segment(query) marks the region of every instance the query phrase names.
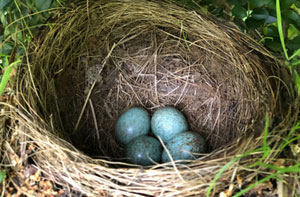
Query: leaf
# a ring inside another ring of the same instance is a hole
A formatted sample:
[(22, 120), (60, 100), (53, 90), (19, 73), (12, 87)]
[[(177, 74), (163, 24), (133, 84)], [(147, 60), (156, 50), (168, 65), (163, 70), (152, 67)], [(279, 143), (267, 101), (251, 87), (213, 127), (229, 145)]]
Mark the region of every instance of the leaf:
[(223, 166), (218, 172), (215, 176), (214, 178), (210, 184), (206, 194), (206, 197), (209, 197), (212, 190), (213, 189), (216, 182), (229, 167), (238, 160), (240, 159), (240, 157), (236, 157), (234, 158)]
[(199, 3), (201, 6), (208, 5), (209, 5), (213, 3), (213, 0), (203, 0)]
[(277, 18), (273, 16), (269, 16), (267, 20), (266, 19), (265, 23), (273, 23), (277, 21)]
[(246, 32), (245, 22), (237, 18), (234, 18), (233, 22), (237, 25), (242, 32)]
[(292, 10), (284, 10), (286, 11), (282, 11), (282, 18), (287, 22), (291, 24), (298, 25), (300, 18), (299, 14), (296, 11)]
[(2, 183), (2, 182), (6, 177), (6, 172), (4, 171), (0, 171), (0, 183)]
[(250, 7), (253, 8), (259, 8), (265, 6), (265, 5), (270, 3), (272, 0), (250, 0), (249, 3), (250, 3)]
[(296, 59), (292, 59), (291, 64), (292, 62), (292, 66), (297, 67), (299, 67), (300, 69), (299, 65), (300, 67), (300, 60), (298, 60), (295, 58)]
[(0, 3), (0, 11), (5, 11), (5, 10), (9, 5), (13, 3), (13, 0), (1, 0)]
[(248, 28), (253, 29), (255, 29), (263, 25), (264, 24), (264, 20), (257, 20), (251, 17), (248, 17), (245, 22)]
[(6, 68), (1, 80), (0, 85), (0, 96), (4, 91), (6, 86), (10, 78), (10, 75), (14, 65), (15, 65), (21, 62), (21, 60), (18, 60), (14, 62), (8, 66)]
[(232, 10), (232, 15), (240, 19), (244, 19), (242, 18), (247, 17), (247, 11), (244, 7), (237, 5), (236, 4)]
[(2, 24), (2, 28), (4, 29), (8, 24), (7, 18), (6, 18), (4, 14), (0, 14), (0, 21)]
[(281, 43), (282, 49), (284, 52), (284, 54), (287, 61), (288, 57), (288, 56), (285, 44), (283, 31), (282, 22), (281, 14), (280, 5), (280, 1), (278, 0), (276, 0), (276, 14), (278, 19), (277, 22), (278, 29), (280, 41)]
[(29, 15), (29, 9), (27, 7), (21, 6), (20, 5), (21, 9), (20, 7), (22, 14), (22, 16), (25, 17), (28, 15)]
[(265, 32), (265, 36), (270, 37), (278, 37), (279, 39), (279, 35), (277, 27), (273, 25), (269, 25), (271, 26), (266, 27)]
[(256, 181), (256, 182), (253, 183), (248, 186), (235, 194), (234, 193), (233, 197), (245, 196), (243, 194), (247, 193), (250, 190), (267, 181), (273, 178), (276, 178), (277, 174), (278, 173), (272, 173), (272, 174), (266, 177)]
[(280, 4), (281, 10), (285, 10), (290, 8), (291, 6), (295, 1), (296, 0), (280, 0)]
[(266, 21), (268, 19), (269, 15), (269, 13), (267, 9), (265, 8), (254, 8), (252, 13), (251, 14), (254, 19), (258, 20), (262, 20)]
[(287, 43), (287, 47), (290, 51), (294, 51), (300, 49), (300, 36), (298, 36), (293, 39), (288, 41)]
[(44, 10), (49, 9), (52, 3), (52, 0), (35, 0), (34, 3), (35, 1), (36, 8), (40, 11)]
[(282, 50), (280, 40), (277, 38), (272, 39), (274, 40), (268, 39), (266, 39), (265, 42), (265, 46), (271, 50), (275, 52), (281, 52)]
[(277, 18), (275, 9), (268, 9), (270, 8), (267, 9), (269, 13), (269, 16), (265, 22), (268, 23), (272, 23), (277, 22)]
[(11, 52), (14, 46), (14, 44), (7, 42), (6, 42), (2, 45), (0, 45), (1, 46), (0, 50), (0, 54), (9, 55), (10, 55)]
[(267, 8), (275, 10), (276, 8), (276, 2), (273, 0), (271, 1), (267, 4), (266, 5)]
[(297, 8), (300, 8), (300, 0), (296, 0), (294, 3)]
[(233, 5), (238, 5), (242, 6), (247, 4), (248, 2), (248, 0), (229, 0), (229, 3)]
[(26, 6), (27, 6), (30, 11), (31, 9), (31, 12), (35, 13), (33, 12), (38, 12), (38, 10), (36, 6), (34, 1), (30, 0), (26, 0)]
[(295, 57), (299, 57), (300, 55), (300, 46), (296, 52), (294, 52), (294, 53), (290, 58), (290, 60), (294, 59)]
[(295, 72), (296, 85), (297, 89), (298, 95), (300, 95), (300, 77), (298, 73), (299, 72)]
[(50, 8), (57, 8), (59, 5), (60, 4), (56, 1), (52, 1), (54, 2), (52, 3)]
[(252, 13), (251, 14), (254, 19), (259, 20), (264, 20), (265, 23), (272, 23), (277, 21), (277, 19), (274, 13), (273, 17), (269, 12), (267, 8), (254, 8)]
[(212, 11), (212, 14), (217, 16), (218, 17), (223, 16), (224, 12), (224, 8), (220, 7), (216, 8)]

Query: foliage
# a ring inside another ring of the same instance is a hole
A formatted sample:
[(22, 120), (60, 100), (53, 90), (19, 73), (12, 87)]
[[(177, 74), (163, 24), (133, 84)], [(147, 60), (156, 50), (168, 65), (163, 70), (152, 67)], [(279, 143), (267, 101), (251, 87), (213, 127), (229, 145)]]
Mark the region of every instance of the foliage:
[(2, 182), (6, 177), (6, 172), (1, 170), (0, 173), (0, 183), (2, 183)]
[[(271, 179), (275, 179), (280, 180), (281, 175), (294, 173), (295, 174), (300, 173), (300, 163), (296, 161), (294, 165), (286, 166), (279, 166), (271, 164), (267, 164), (264, 162), (266, 158), (270, 157), (271, 152), (271, 148), (268, 144), (267, 141), (270, 136), (268, 128), (269, 128), (269, 119), (266, 114), (266, 120), (263, 138), (262, 139), (263, 143), (262, 147), (247, 152), (242, 155), (238, 155), (221, 168), (221, 169), (216, 175), (211, 183), (209, 188), (206, 194), (207, 197), (209, 197), (216, 181), (220, 178), (223, 173), (233, 165), (237, 161), (247, 157), (250, 155), (261, 155), (261, 158), (256, 162), (252, 164), (244, 167), (250, 169), (250, 170), (257, 166), (265, 168), (265, 172), (272, 171), (269, 175), (265, 177), (260, 179), (254, 183), (234, 194), (233, 196), (236, 197), (244, 195), (245, 193), (254, 188), (260, 184), (265, 182)], [(299, 130), (300, 126), (300, 120), (298, 123), (290, 130), (288, 134), (283, 140), (283, 142), (280, 146), (279, 152), (281, 151), (289, 145), (292, 146), (294, 141), (300, 140), (300, 135), (295, 135), (296, 130)]]
[[(281, 45), (280, 35), (278, 29), (276, 9), (276, 0), (174, 0), (175, 2), (198, 11), (203, 11), (203, 7), (205, 7), (207, 12), (210, 12), (218, 17), (233, 21), (243, 32), (253, 34), (255, 33), (258, 39), (269, 49), (274, 52), (275, 55), (279, 56), (283, 54), (283, 49)], [(282, 19), (282, 33), (286, 44), (287, 54), (291, 57), (300, 47), (300, 0), (280, 0), (280, 8)], [(294, 66), (299, 66), (300, 62), (299, 58), (300, 54), (298, 53), (292, 58), (290, 60)]]
[(48, 24), (48, 19), (50, 18), (51, 12), (62, 3), (58, 0), (36, 0), (32, 1), (28, 0), (25, 1), (21, 0), (1, 0), (0, 3), (0, 69), (5, 72), (2, 77), (1, 75), (0, 92), (1, 95), (4, 90), (4, 88), (9, 79), (10, 74), (12, 67), (17, 65), (20, 61), (25, 52), (25, 49), (29, 42), (33, 37), (40, 27)]

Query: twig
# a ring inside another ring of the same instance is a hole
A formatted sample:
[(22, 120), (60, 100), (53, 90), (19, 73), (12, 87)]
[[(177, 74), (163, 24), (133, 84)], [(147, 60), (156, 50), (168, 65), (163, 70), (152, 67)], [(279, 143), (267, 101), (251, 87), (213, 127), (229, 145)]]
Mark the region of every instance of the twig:
[(163, 147), (166, 151), (168, 156), (170, 159), (175, 171), (180, 179), (184, 182), (185, 182), (185, 181), (181, 175), (174, 161), (172, 156), (171, 155), (169, 151), (162, 140), (161, 139), (159, 136), (158, 138)]
[(89, 99), (89, 103), (91, 108), (93, 118), (95, 126), (97, 138), (97, 140), (100, 140), (99, 132), (97, 120), (95, 111), (93, 105), (92, 101), (90, 100), (92, 99)]
[(4, 197), (5, 191), (6, 190), (5, 185), (5, 177), (2, 182), (2, 190), (1, 197)]
[(77, 130), (80, 122), (82, 118), (83, 114), (85, 110), (90, 97), (93, 90), (98, 80), (103, 69), (106, 64), (108, 59), (111, 55), (112, 52), (116, 46), (116, 44), (113, 44), (113, 45), (111, 49), (108, 54), (103, 61), (103, 62), (100, 68), (88, 93), (87, 97), (83, 106), (81, 112), (74, 128), (73, 132), (74, 134)]

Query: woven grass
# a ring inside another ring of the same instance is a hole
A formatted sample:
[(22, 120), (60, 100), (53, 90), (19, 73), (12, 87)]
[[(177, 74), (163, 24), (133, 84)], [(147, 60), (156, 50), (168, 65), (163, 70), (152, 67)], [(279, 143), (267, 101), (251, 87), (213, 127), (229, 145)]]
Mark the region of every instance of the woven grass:
[[(218, 171), (235, 156), (261, 146), (264, 126), (264, 119), (267, 113), (271, 121), (272, 135), (277, 136), (286, 131), (295, 121), (294, 107), (297, 103), (289, 106), (282, 102), (283, 98), (293, 101), (292, 83), (284, 78), (289, 72), (284, 68), (262, 47), (249, 37), (233, 27), (220, 22), (210, 16), (206, 16), (177, 6), (167, 1), (147, 1), (143, 0), (119, 1), (113, 0), (79, 4), (54, 17), (53, 27), (42, 32), (33, 44), (26, 63), (18, 73), (17, 96), (20, 108), (12, 108), (11, 117), (17, 125), (14, 131), (21, 136), (24, 144), (33, 142), (36, 150), (32, 157), (37, 166), (50, 179), (57, 183), (88, 195), (108, 194), (113, 195), (175, 195), (180, 196), (203, 195)], [(208, 153), (186, 165), (176, 165), (158, 164), (146, 169), (124, 162), (122, 145), (114, 139), (114, 125), (120, 113), (132, 106), (143, 106), (151, 113), (163, 106), (174, 106), (182, 111), (188, 119), (190, 130), (197, 132), (204, 136), (210, 147)], [(257, 160), (257, 156), (253, 155), (233, 163), (233, 167), (224, 172), (221, 179), (216, 182), (214, 192), (218, 193), (226, 188), (229, 183), (236, 184), (236, 172), (242, 173), (247, 178), (255, 177), (257, 170), (248, 171), (243, 167)], [(273, 137), (267, 141), (275, 149), (265, 162), (271, 162), (277, 155), (276, 149), (281, 138)]]

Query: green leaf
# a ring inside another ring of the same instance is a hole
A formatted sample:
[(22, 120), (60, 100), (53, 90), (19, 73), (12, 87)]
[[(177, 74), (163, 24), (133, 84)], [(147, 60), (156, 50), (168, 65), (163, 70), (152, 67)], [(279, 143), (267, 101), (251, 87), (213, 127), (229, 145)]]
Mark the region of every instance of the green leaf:
[(250, 7), (253, 8), (259, 8), (265, 6), (265, 5), (270, 3), (272, 0), (250, 0), (249, 3), (250, 3)]
[(266, 20), (265, 23), (273, 23), (277, 21), (277, 18), (273, 16), (269, 16)]
[(45, 19), (42, 23), (43, 25), (44, 23), (44, 21), (50, 17), (50, 16), (49, 12), (46, 12), (42, 13), (42, 14)]
[(267, 4), (266, 5), (267, 8), (275, 10), (276, 8), (276, 2), (273, 0), (271, 1)]
[(300, 46), (299, 49), (295, 52), (294, 53), (291, 57), (290, 55), (290, 60), (294, 59), (295, 57), (299, 57), (300, 55)]
[(37, 12), (38, 10), (36, 6), (35, 7), (35, 2), (34, 2), (31, 0), (26, 0), (26, 5), (30, 11), (31, 10), (33, 12)]
[(273, 25), (269, 25), (271, 26), (267, 26), (264, 33), (266, 35), (264, 36), (271, 37), (278, 37), (279, 39), (279, 35), (277, 27)]
[(209, 5), (207, 8), (208, 12), (213, 13), (217, 8), (213, 5)]
[(277, 175), (277, 173), (272, 173), (272, 174), (266, 177), (255, 182), (243, 189), (237, 193), (233, 195), (233, 197), (237, 197), (241, 196), (250, 190), (263, 183), (271, 179), (276, 177)]
[(280, 4), (281, 10), (285, 10), (290, 8), (291, 6), (295, 1), (296, 0), (280, 0)]
[(282, 22), (281, 14), (280, 5), (280, 1), (278, 0), (276, 0), (276, 11), (277, 19), (278, 17), (277, 23), (279, 34), (280, 41), (281, 43), (282, 49), (284, 52), (284, 53), (286, 60), (288, 60), (288, 56), (285, 44), (283, 31)]
[(2, 182), (6, 177), (6, 172), (1, 170), (0, 173), (0, 183), (2, 183)]
[(300, 31), (292, 24), (291, 23), (288, 29), (288, 37), (286, 37), (290, 40), (294, 39), (295, 37), (300, 35)]
[(31, 19), (30, 21), (29, 19), (29, 25), (31, 26), (35, 26), (41, 23), (40, 22), (41, 17), (39, 13), (39, 15), (35, 14), (37, 15), (33, 15)]
[(2, 24), (2, 28), (4, 29), (9, 23), (8, 23), (7, 19), (4, 14), (0, 14), (0, 20)]
[(247, 11), (244, 7), (237, 5), (236, 4), (232, 10), (232, 15), (240, 19), (244, 19), (242, 18), (247, 17)]
[(234, 18), (233, 22), (237, 25), (242, 32), (246, 32), (245, 26), (245, 22), (243, 20), (236, 18)]
[(25, 17), (28, 15), (29, 15), (29, 9), (27, 7), (21, 6), (20, 7), (22, 14), (22, 16)]
[(281, 12), (282, 16), (283, 19), (287, 22), (291, 24), (298, 25), (299, 21), (300, 21), (300, 17), (298, 13), (296, 11), (292, 10), (286, 10)]
[(296, 85), (298, 93), (299, 96), (300, 93), (300, 77), (298, 73), (296, 71), (295, 73)]
[(13, 0), (1, 0), (0, 3), (0, 11), (5, 11), (8, 6), (13, 3)]
[(291, 139), (296, 132), (300, 129), (300, 121), (298, 121), (290, 130), (288, 135), (284, 138), (284, 142), (285, 140), (286, 142), (281, 144), (280, 149), (281, 152), (287, 145), (291, 143)]
[(1, 80), (0, 85), (0, 96), (4, 91), (6, 86), (10, 78), (10, 74), (12, 70), (13, 66), (14, 66), (22, 61), (20, 60), (18, 60), (14, 62), (8, 66), (6, 68)]
[(269, 16), (265, 22), (268, 23), (273, 23), (277, 21), (277, 18), (275, 9), (268, 9), (270, 8), (267, 9), (269, 13)]
[(300, 65), (300, 60), (297, 60), (296, 58), (292, 59), (291, 63), (293, 65), (291, 66), (299, 67)]
[(238, 5), (242, 6), (247, 4), (248, 2), (248, 0), (229, 0), (229, 3), (233, 5)]
[(202, 0), (199, 4), (203, 6), (208, 5), (209, 5), (213, 4), (213, 0)]
[(296, 0), (294, 3), (297, 8), (300, 8), (300, 0)]
[(53, 1), (52, 5), (51, 3), (51, 8), (56, 8), (60, 5), (59, 4), (57, 1)]
[(274, 40), (268, 39), (266, 39), (265, 42), (265, 46), (271, 50), (275, 52), (281, 52), (282, 50), (280, 42), (281, 41), (277, 38), (272, 39)]
[(300, 36), (298, 36), (293, 39), (288, 41), (286, 45), (287, 47), (290, 51), (294, 51), (300, 49)]
[(10, 55), (11, 52), (14, 46), (14, 44), (7, 42), (5, 42), (2, 46), (0, 45), (1, 46), (0, 50), (0, 54), (9, 55)]
[(256, 29), (264, 24), (264, 20), (257, 20), (251, 17), (248, 17), (245, 22), (248, 28), (252, 29)]
[(254, 19), (258, 20), (262, 20), (266, 21), (268, 19), (269, 15), (269, 13), (267, 9), (265, 8), (254, 8), (252, 13), (251, 14)]
[(40, 11), (44, 10), (49, 9), (52, 3), (52, 0), (35, 0), (34, 3), (35, 1), (36, 8)]
[(209, 197), (212, 190), (217, 180), (221, 177), (225, 170), (226, 170), (234, 163), (238, 160), (240, 159), (240, 157), (236, 157), (234, 158), (223, 166), (218, 172), (215, 176), (211, 183), (210, 184), (206, 194), (206, 197)]

